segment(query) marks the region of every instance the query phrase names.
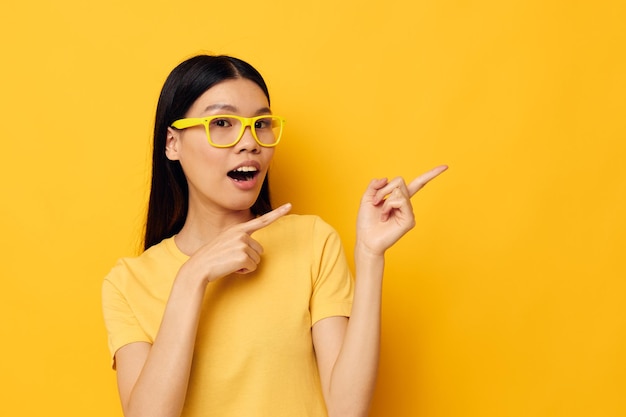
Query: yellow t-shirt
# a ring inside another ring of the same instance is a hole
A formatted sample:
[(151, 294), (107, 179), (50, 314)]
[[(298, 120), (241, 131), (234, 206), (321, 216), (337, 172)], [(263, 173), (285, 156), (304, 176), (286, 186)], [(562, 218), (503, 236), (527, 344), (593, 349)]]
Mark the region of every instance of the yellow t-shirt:
[[(353, 282), (337, 233), (317, 216), (289, 215), (254, 233), (253, 237), (265, 248), (258, 269), (252, 273), (225, 277), (207, 286), (194, 354), (193, 365), (183, 415), (189, 417), (209, 415), (223, 417), (277, 417), (326, 416), (326, 412), (311, 337), (311, 325), (325, 317), (350, 315), (353, 292)], [(188, 258), (176, 246), (172, 237), (150, 248), (138, 257), (120, 259), (103, 282), (103, 308), (110, 349), (113, 357), (119, 348), (129, 343), (143, 341), (152, 343), (156, 336), (173, 281), (179, 269)]]

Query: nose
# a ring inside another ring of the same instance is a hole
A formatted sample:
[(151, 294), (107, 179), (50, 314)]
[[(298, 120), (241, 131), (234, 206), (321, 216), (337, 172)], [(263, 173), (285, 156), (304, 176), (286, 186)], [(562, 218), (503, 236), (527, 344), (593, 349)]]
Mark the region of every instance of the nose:
[(245, 152), (249, 152), (256, 153), (260, 152), (260, 146), (255, 139), (252, 133), (252, 126), (246, 126), (243, 133), (241, 138), (235, 147), (237, 153)]

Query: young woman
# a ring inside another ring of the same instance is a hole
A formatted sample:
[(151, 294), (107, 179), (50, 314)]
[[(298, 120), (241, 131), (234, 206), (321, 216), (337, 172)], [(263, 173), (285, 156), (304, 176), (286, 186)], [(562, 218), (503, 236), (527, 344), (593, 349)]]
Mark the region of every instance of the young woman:
[(447, 167), (437, 167), (406, 185), (402, 178), (373, 180), (365, 190), (358, 215), (355, 254), (355, 281), (351, 277), (337, 233), (317, 216), (288, 215), (290, 204), (271, 210), (267, 171), (282, 133), (283, 119), (271, 113), (268, 89), (260, 74), (248, 64), (234, 57), (202, 55), (189, 59), (174, 69), (165, 83), (158, 104), (154, 135), (152, 182), (143, 255), (119, 260), (103, 283), (103, 308), (122, 406), (126, 417), (218, 416), (223, 417), (270, 416), (366, 416), (376, 380), (379, 351), (381, 293), (385, 251), (415, 225), (410, 197)]

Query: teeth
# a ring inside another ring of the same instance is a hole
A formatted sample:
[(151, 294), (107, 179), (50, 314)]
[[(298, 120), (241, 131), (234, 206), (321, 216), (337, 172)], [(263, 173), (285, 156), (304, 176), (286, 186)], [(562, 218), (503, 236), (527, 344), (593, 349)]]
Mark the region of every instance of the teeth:
[(242, 166), (244, 167), (240, 167), (233, 171), (240, 172), (256, 172), (257, 170), (257, 168), (250, 166)]

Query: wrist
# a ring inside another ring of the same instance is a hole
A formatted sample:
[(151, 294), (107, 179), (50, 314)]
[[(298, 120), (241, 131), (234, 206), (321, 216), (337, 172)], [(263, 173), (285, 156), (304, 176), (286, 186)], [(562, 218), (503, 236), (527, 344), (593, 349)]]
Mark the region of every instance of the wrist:
[(204, 292), (206, 288), (210, 281), (208, 274), (193, 273), (196, 272), (186, 263), (180, 269), (174, 283), (190, 291), (197, 291)]
[(385, 260), (384, 257), (384, 251), (371, 250), (372, 248), (362, 243), (357, 242), (354, 252), (355, 268), (362, 270), (372, 270), (383, 269)]
[(355, 257), (361, 257), (367, 259), (372, 259), (384, 258), (385, 250), (381, 250), (374, 248), (363, 241), (357, 238), (354, 251)]

